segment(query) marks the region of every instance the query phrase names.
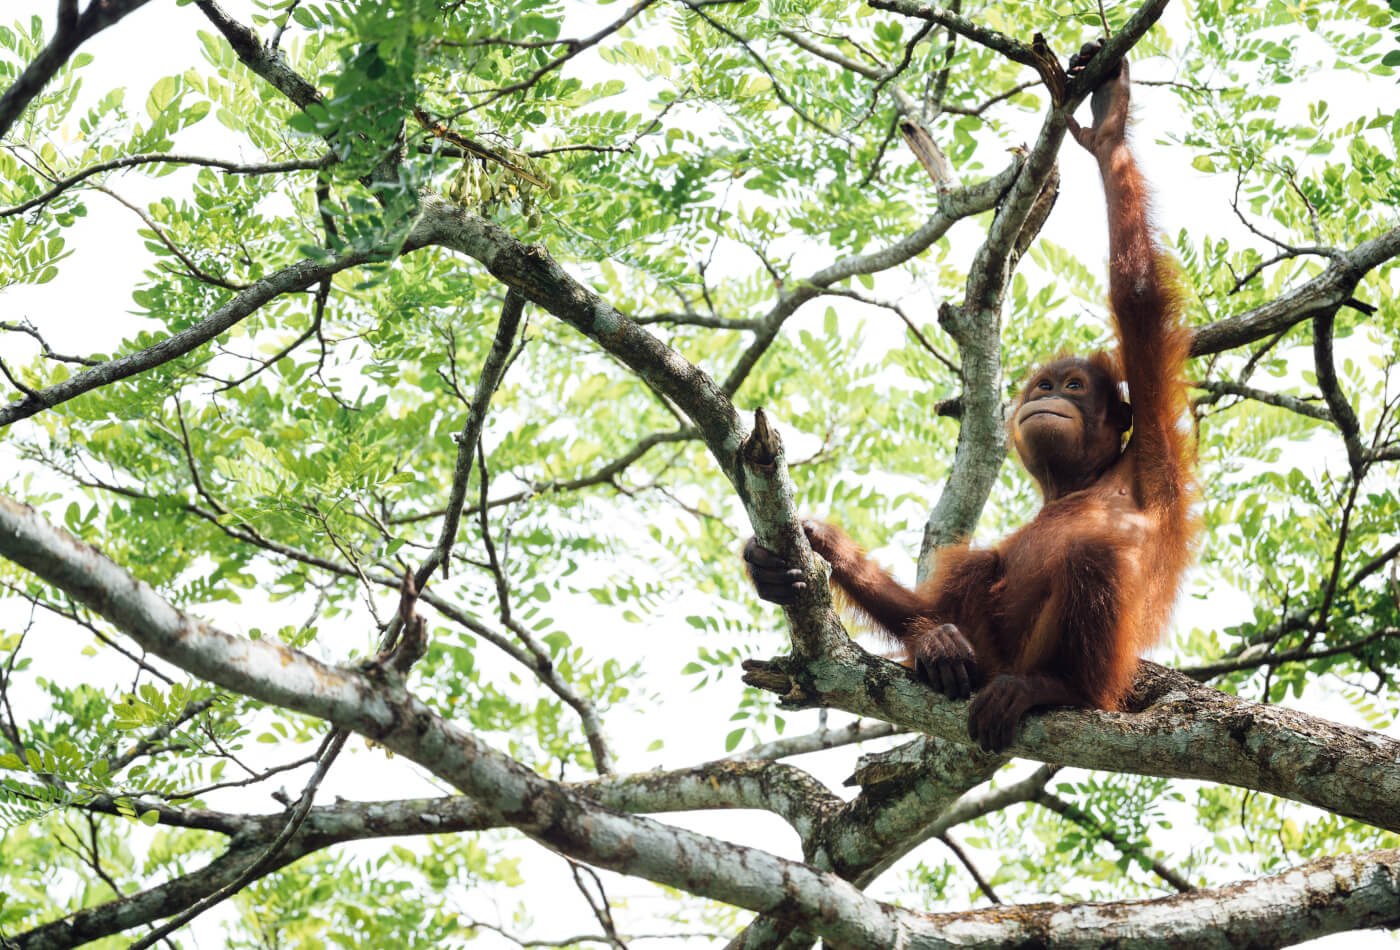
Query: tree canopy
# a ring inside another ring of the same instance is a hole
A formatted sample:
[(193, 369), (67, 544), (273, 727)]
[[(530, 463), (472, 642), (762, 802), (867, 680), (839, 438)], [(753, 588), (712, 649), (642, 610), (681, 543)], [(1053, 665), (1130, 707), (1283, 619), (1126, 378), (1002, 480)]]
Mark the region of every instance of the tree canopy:
[[(757, 948), (1277, 946), (1400, 921), (1400, 683), (1400, 386), (1398, 0), (1111, 0), (1028, 4), (1006, 0), (636, 0), (631, 5), (525, 0), (269, 1), (63, 0), (0, 31), (0, 946), (181, 946), (217, 926), (230, 947), (635, 945), (671, 940)], [(755, 600), (736, 552), (748, 535), (817, 572), (797, 519), (811, 513), (838, 522), (911, 582), (952, 539), (995, 539), (1036, 510), (1034, 484), (1007, 458), (1003, 413), (1038, 360), (1108, 344), (1102, 198), (1090, 160), (1066, 143), (1066, 117), (1121, 54), (1133, 59), (1138, 151), (1152, 178), (1192, 337), (1191, 404), (1202, 484), (1203, 545), (1174, 626), (1121, 714), (1063, 708), (1029, 716), (1006, 757), (968, 744), (965, 703), (936, 695), (822, 595), (782, 612)], [(1100, 35), (1106, 52), (1073, 80), (1054, 63)], [(159, 66), (149, 89), (106, 78)], [(712, 813), (763, 812), (785, 827)]]

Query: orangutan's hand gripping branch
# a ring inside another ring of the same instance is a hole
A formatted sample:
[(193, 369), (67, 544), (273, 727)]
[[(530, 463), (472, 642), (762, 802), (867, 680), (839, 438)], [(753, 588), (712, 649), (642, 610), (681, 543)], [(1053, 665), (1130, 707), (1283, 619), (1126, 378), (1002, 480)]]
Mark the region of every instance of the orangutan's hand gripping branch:
[[(1188, 347), (1170, 274), (1153, 241), (1146, 205), (1147, 188), (1125, 139), (1130, 97), (1129, 68), (1126, 62), (1092, 96), (1093, 127), (1085, 129), (1069, 118), (1070, 133), (1099, 163), (1107, 200), (1110, 246), (1110, 299), (1118, 340), (1118, 353), (1059, 357), (1031, 374), (1009, 420), (1011, 442), (1045, 498), (1035, 519), (988, 550), (959, 544), (939, 550), (933, 575), (915, 590), (908, 590), (873, 563), (841, 529), (818, 522), (803, 522), (811, 547), (831, 564), (831, 579), (875, 624), (905, 645), (911, 663), (935, 689), (957, 699), (976, 692), (969, 715), (969, 736), (987, 750), (999, 750), (1011, 743), (1017, 723), (1032, 708), (1054, 704), (1116, 709), (1133, 681), (1138, 656), (1162, 634), (1186, 568), (1193, 535), (1191, 445), (1180, 423), (1187, 405), (1181, 378)], [(750, 539), (743, 554), (761, 598), (789, 603), (802, 592), (801, 573)], [(1078, 72), (1099, 49), (1091, 42), (1070, 60), (1070, 74)], [(1126, 380), (1131, 407), (1119, 393)]]

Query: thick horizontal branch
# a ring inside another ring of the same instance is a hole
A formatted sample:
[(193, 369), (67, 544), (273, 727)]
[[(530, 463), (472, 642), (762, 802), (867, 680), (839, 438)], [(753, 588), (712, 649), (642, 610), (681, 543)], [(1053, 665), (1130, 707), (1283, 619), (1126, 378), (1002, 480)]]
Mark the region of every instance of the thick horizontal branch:
[(509, 824), (569, 857), (761, 912), (779, 912), (822, 922), (812, 926), (820, 935), (854, 949), (897, 946), (915, 915), (882, 905), (845, 882), (795, 862), (641, 818), (614, 813), (493, 750), (404, 691), (401, 679), (333, 667), (271, 640), (248, 640), (230, 635), (176, 609), (94, 549), (53, 526), (28, 507), (0, 495), (0, 553), (95, 610), (152, 653), (202, 679), (259, 700), (318, 717), (371, 738), (469, 794), (489, 819)]
[(1299, 323), (1322, 314), (1334, 312), (1351, 300), (1356, 287), (1369, 271), (1400, 255), (1400, 225), (1345, 252), (1339, 252), (1324, 272), (1294, 289), (1250, 310), (1195, 329), (1191, 344), (1191, 356), (1199, 356), (1225, 351), (1280, 333)]
[[(938, 827), (953, 805), (965, 800), (958, 795), (985, 782), (1006, 760), (930, 736), (920, 736), (890, 751), (863, 756), (856, 775), (844, 784), (861, 784), (861, 794), (842, 807), (827, 809), (802, 837), (804, 856), (818, 869), (829, 870), (863, 890), (893, 864), (935, 834), (941, 834), (947, 827)], [(804, 929), (771, 914), (759, 916), (728, 944), (728, 950), (793, 950), (810, 946), (815, 939)], [(973, 817), (963, 808), (963, 820)]]
[[(924, 735), (899, 749), (862, 758), (857, 774), (868, 771), (867, 764), (877, 759), (884, 759), (875, 767), (887, 767), (892, 759), (902, 758), (914, 768), (943, 765), (935, 783), (915, 774), (867, 789), (848, 807), (847, 813), (830, 822), (837, 827), (834, 858), (838, 866), (850, 872), (849, 881), (864, 889), (903, 857), (924, 842), (943, 835), (954, 827), (1037, 797), (1059, 766), (1043, 765), (1018, 782), (994, 788), (981, 781), (950, 803), (947, 796), (953, 787), (949, 780), (967, 779), (971, 782), (990, 775), (1005, 759), (972, 751), (966, 757), (971, 763), (954, 772), (952, 750), (958, 745)], [(923, 796), (927, 803), (923, 808), (924, 820), (920, 825), (908, 821), (908, 810), (917, 804), (910, 796)], [(898, 829), (886, 827), (888, 815), (894, 819), (887, 824), (903, 824)], [(945, 746), (930, 756), (927, 746)], [(865, 828), (872, 840), (859, 840)], [(849, 831), (838, 824), (844, 818), (850, 827)], [(871, 854), (878, 847), (882, 853)]]
[[(70, 947), (174, 915), (243, 874), (284, 827), (286, 815), (250, 815), (171, 806), (138, 799), (127, 805), (139, 814), (154, 812), (160, 825), (210, 830), (233, 836), (229, 848), (204, 867), (138, 893), (127, 895), (11, 937), (15, 947), (30, 950)], [(809, 832), (818, 815), (835, 812), (843, 804), (811, 776), (794, 767), (772, 763), (720, 761), (687, 770), (606, 777), (569, 786), (584, 796), (621, 812), (658, 813), (717, 808), (750, 808), (771, 810), (785, 817), (802, 835)], [(310, 853), (347, 842), (381, 838), (484, 830), (502, 826), (465, 796), (373, 802), (343, 802), (311, 809), (301, 827), (257, 877), (266, 876)], [(111, 797), (100, 796), (80, 807), (106, 814), (122, 814)]]
[[(1400, 741), (1373, 732), (1352, 728), (1277, 706), (1248, 702), (1201, 685), (1177, 672), (1144, 661), (1127, 713), (1065, 708), (1026, 718), (1007, 754), (1084, 768), (1203, 780), (1253, 789), (1315, 806), (1393, 831), (1400, 830)], [(952, 701), (933, 692), (908, 669), (855, 649), (841, 659), (815, 658), (802, 663), (789, 658), (746, 664), (746, 682), (782, 694), (786, 706), (825, 706), (876, 718), (967, 744), (967, 701)]]
[[(260, 858), (287, 821), (284, 815), (250, 816), (225, 815), (215, 829), (237, 834), (229, 849), (198, 870), (137, 893), (97, 905), (8, 938), (7, 947), (16, 950), (63, 950), (172, 916), (237, 879)], [(479, 830), (495, 826), (483, 818), (481, 809), (467, 797), (455, 797), (363, 803), (344, 803), (312, 809), (294, 835), (261, 870), (260, 877), (270, 874), (310, 853), (342, 842), (372, 838)], [(143, 812), (157, 806), (137, 802), (138, 809)], [(192, 820), (184, 826), (211, 827)], [(161, 817), (162, 824), (181, 824)]]
[(845, 803), (809, 773), (790, 765), (766, 761), (720, 760), (691, 768), (626, 776), (609, 776), (572, 786), (583, 794), (611, 808), (631, 813), (658, 813), (691, 810), (744, 808), (767, 810), (785, 819), (806, 843), (819, 822), (838, 814)]
[(885, 754), (863, 757), (857, 775), (863, 792), (823, 825), (822, 850), (827, 866), (863, 889), (898, 860), (932, 836), (947, 829), (934, 830), (949, 809), (970, 789), (985, 783), (1006, 762), (1005, 758), (932, 736), (921, 736), (892, 751), (893, 756), (909, 755), (918, 761), (913, 768), (895, 777), (878, 780), (872, 776), (880, 768), (872, 763), (889, 761)]
[[(0, 553), (97, 611), (146, 649), (197, 677), (251, 697), (324, 719), (374, 739), (464, 791), (485, 820), (507, 823), (569, 857), (795, 922), (847, 950), (886, 950), (890, 948), (991, 948), (1034, 941), (1048, 947), (1100, 947), (1106, 941), (1145, 946), (1234, 947), (1242, 935), (1277, 946), (1345, 929), (1394, 923), (1400, 916), (1400, 852), (1385, 851), (1327, 859), (1275, 877), (1164, 900), (1078, 906), (1071, 914), (1054, 905), (945, 915), (917, 914), (875, 901), (843, 880), (796, 862), (638, 817), (612, 812), (480, 743), (476, 737), (413, 698), (395, 677), (332, 667), (276, 642), (234, 637), (176, 609), (97, 551), (51, 525), (30, 508), (0, 495)], [(1203, 757), (1212, 747), (1182, 727), (1164, 731), (1169, 744)], [(911, 676), (906, 684), (888, 677), (882, 692), (891, 696), (914, 691)], [(1068, 713), (1033, 721), (1025, 731), (1056, 729)], [(1348, 759), (1357, 753), (1354, 743), (1336, 743), (1334, 756)], [(1095, 743), (1102, 743), (1108, 729), (1077, 729)], [(1350, 782), (1346, 790), (1365, 798), (1364, 783)], [(1079, 747), (1072, 737), (1058, 745), (1078, 755)], [(934, 702), (922, 688), (924, 707), (955, 705)], [(1116, 748), (1116, 767), (1133, 759)], [(1367, 761), (1372, 777), (1383, 778), (1384, 770)], [(1375, 747), (1400, 744), (1371, 735)], [(1397, 754), (1389, 749), (1386, 763), (1393, 773)], [(1389, 789), (1392, 808), (1400, 797)]]

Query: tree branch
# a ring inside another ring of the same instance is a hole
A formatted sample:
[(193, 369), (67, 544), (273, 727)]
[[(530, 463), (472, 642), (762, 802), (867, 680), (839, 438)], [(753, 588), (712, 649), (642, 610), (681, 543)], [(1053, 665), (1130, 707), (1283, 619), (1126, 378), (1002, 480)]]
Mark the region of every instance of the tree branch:
[(1272, 668), (1291, 662), (1309, 662), (1334, 656), (1353, 654), (1368, 645), (1388, 638), (1400, 638), (1400, 629), (1385, 628), (1353, 641), (1316, 649), (1305, 646), (1275, 654), (1264, 644), (1257, 644), (1264, 649), (1255, 650), (1247, 649), (1235, 658), (1183, 668), (1179, 671), (1200, 683), (1228, 673), (1264, 667)]
[(1020, 167), (1019, 162), (1014, 162), (996, 176), (963, 188), (940, 192), (938, 210), (919, 228), (885, 248), (839, 260), (813, 273), (782, 293), (778, 301), (762, 319), (763, 325), (748, 348), (735, 363), (721, 387), (726, 394), (733, 395), (776, 337), (786, 319), (805, 303), (822, 295), (828, 287), (863, 274), (872, 274), (898, 266), (920, 254), (943, 236), (959, 220), (991, 209), (1015, 179)]
[(900, 734), (904, 731), (889, 723), (858, 720), (845, 726), (834, 729), (822, 728), (804, 735), (793, 736), (755, 745), (731, 757), (737, 761), (774, 760)]
[(1036, 67), (1036, 60), (1029, 46), (995, 30), (980, 25), (966, 17), (943, 8), (921, 3), (916, 0), (868, 0), (871, 7), (933, 22), (954, 33), (995, 51), (1018, 63), (1032, 67)]
[[(590, 474), (571, 479), (561, 479), (533, 484), (529, 489), (490, 499), (486, 506), (493, 508), (514, 504), (536, 496), (611, 483), (616, 477), (658, 445), (687, 441), (698, 438), (698, 432), (691, 426), (671, 431), (650, 434), (637, 441), (630, 449)], [(418, 514), (388, 519), (390, 524), (408, 524), (443, 516), (445, 508)], [(474, 515), (480, 510), (478, 506), (468, 506), (463, 509), (463, 515)]]
[(282, 52), (273, 45), (263, 43), (253, 30), (237, 22), (213, 0), (195, 0), (195, 4), (229, 43), (240, 60), (253, 72), (281, 92), (302, 110), (322, 99), (320, 91), (288, 65)]
[(145, 950), (162, 938), (179, 929), (205, 911), (238, 892), (278, 863), (279, 856), (303, 824), (314, 800), (315, 792), (342, 749), (350, 733), (342, 729), (335, 729), (327, 740), (316, 769), (308, 780), (300, 797), (285, 818), (285, 823), (278, 833), (260, 852), (257, 858), (232, 880), (212, 891), (204, 894), (190, 906), (130, 945), (128, 950)]
[(1177, 891), (1183, 893), (1193, 890), (1193, 885), (1178, 873), (1150, 855), (1142, 843), (1131, 841), (1115, 828), (1105, 825), (1073, 803), (1043, 789), (1033, 800), (1064, 818), (1083, 827), (1094, 835), (1108, 842), (1123, 855), (1135, 858), (1147, 865), (1152, 872)]
[(1188, 384), (1193, 388), (1202, 390), (1210, 395), (1197, 399), (1197, 404), (1212, 404), (1227, 396), (1236, 396), (1269, 405), (1325, 422), (1332, 422), (1331, 412), (1325, 407), (1295, 396), (1271, 392), (1226, 380), (1197, 380)]
[(252, 284), (198, 323), (140, 351), (99, 364), (43, 389), (21, 400), (0, 407), (0, 428), (98, 388), (143, 372), (183, 355), (215, 338), (271, 300), (284, 293), (302, 290), (338, 272), (367, 262), (381, 256), (373, 250), (358, 250), (339, 255), (324, 261), (302, 260)]
[(589, 36), (579, 39), (557, 41), (566, 47), (566, 53), (554, 58), (525, 78), (495, 90), (486, 98), (471, 105), (471, 111), (485, 107), (510, 94), (528, 89), (543, 77), (580, 53), (594, 46), (623, 27), (657, 0), (637, 0), (621, 17)]
[(1328, 311), (1313, 318), (1314, 354), (1314, 364), (1318, 385), (1322, 392), (1333, 419), (1343, 438), (1354, 482), (1359, 482), (1365, 471), (1365, 450), (1360, 441), (1360, 427), (1354, 411), (1341, 390), (1335, 368), (1333, 354), (1333, 330), (1335, 311)]
[(32, 100), (63, 66), (83, 42), (146, 4), (150, 0), (90, 0), (86, 9), (79, 15), (77, 0), (60, 0), (56, 30), (50, 41), (0, 96), (0, 137), (4, 136)]
[(1275, 334), (1320, 314), (1335, 312), (1339, 307), (1350, 304), (1356, 287), (1369, 271), (1400, 255), (1400, 226), (1396, 226), (1350, 251), (1339, 252), (1324, 272), (1296, 288), (1250, 310), (1194, 329), (1190, 352), (1193, 357), (1226, 351)]
[[(921, 915), (879, 903), (844, 881), (795, 862), (601, 807), (492, 749), (405, 692), (401, 681), (330, 666), (274, 641), (236, 638), (176, 609), (94, 549), (44, 521), (33, 510), (0, 495), (0, 553), (93, 608), (155, 655), (217, 685), (361, 732), (463, 790), (488, 818), (508, 823), (567, 856), (757, 911), (796, 916), (822, 938), (853, 950), (887, 950), (890, 946), (947, 947), (953, 935), (963, 948), (997, 947), (1033, 939), (1077, 948), (1146, 931), (1187, 944), (1230, 933), (1269, 934), (1276, 943), (1392, 921), (1400, 916), (1400, 851), (1381, 851), (1328, 859), (1277, 877), (1155, 901), (1099, 905), (1097, 913), (1066, 915), (1057, 907), (1029, 908), (1012, 918), (980, 913)], [(1324, 750), (1335, 766), (1325, 778), (1350, 800), (1342, 814), (1378, 810), (1400, 808), (1395, 786), (1399, 741), (1331, 726)], [(1270, 708), (1256, 710), (1236, 701), (1230, 729), (1242, 733), (1240, 740), (1198, 734), (1218, 724), (1205, 717), (1189, 725), (1153, 723), (1156, 740), (1211, 764), (1212, 742), (1236, 746), (1266, 729), (1269, 716), (1317, 728), (1318, 720)], [(1074, 711), (1032, 719), (1021, 744), (1034, 746), (1057, 721), (1100, 722), (1105, 728), (1074, 729), (1055, 744), (1069, 762), (1083, 755), (1085, 744), (1109, 751), (1119, 769), (1128, 758), (1114, 740), (1112, 725), (1152, 717)], [(1294, 754), (1273, 773), (1310, 787), (1324, 769)], [(897, 700), (910, 689), (896, 676), (886, 676), (880, 692)], [(921, 689), (925, 710), (962, 704), (933, 701)], [(1134, 736), (1135, 748), (1152, 748), (1154, 735)], [(1164, 673), (1171, 686), (1200, 687)], [(1360, 767), (1365, 777), (1343, 775)]]
[[(227, 815), (219, 826), (191, 824), (187, 827), (205, 827), (235, 835), (227, 850), (202, 868), (159, 885), (75, 913), (8, 938), (15, 950), (64, 950), (171, 916), (194, 905), (201, 898), (243, 877), (287, 822), (283, 815), (248, 816)], [(313, 809), (280, 851), (252, 879), (270, 874), (308, 854), (343, 842), (384, 837), (481, 830), (495, 826), (469, 798), (458, 797), (360, 803), (345, 802)], [(158, 807), (139, 801), (136, 806), (141, 813)], [(175, 825), (162, 814), (161, 823)]]
[[(1168, 777), (1188, 777), (1249, 788), (1323, 808), (1389, 830), (1400, 830), (1400, 741), (1275, 706), (1248, 702), (1200, 685), (1184, 675), (1144, 661), (1126, 713), (1070, 709), (1034, 714), (1025, 720), (1007, 754), (1072, 766)], [(932, 693), (911, 671), (862, 651), (841, 659), (746, 661), (746, 683), (780, 693), (784, 708), (825, 706), (880, 719), (966, 744), (966, 701), (949, 701)]]
[(143, 153), (96, 164), (59, 180), (46, 192), (23, 202), (0, 210), (0, 217), (12, 216), (45, 204), (62, 193), (92, 176), (119, 169), (148, 164), (190, 165), (217, 168), (229, 174), (252, 176), (327, 168), (338, 160), (334, 153), (328, 152), (315, 159), (302, 159), (260, 164), (249, 164), (199, 156), (162, 153)]
[(489, 402), (500, 384), (523, 312), (525, 300), (517, 291), (509, 290), (502, 307), (494, 341), (483, 366), (463, 428), (456, 438), (458, 448), (448, 504), (435, 548), (415, 572), (415, 587), (421, 591), (426, 587), (434, 570), (442, 565), (445, 578), (452, 547), (455, 541), (473, 463), (473, 457), (484, 425)]

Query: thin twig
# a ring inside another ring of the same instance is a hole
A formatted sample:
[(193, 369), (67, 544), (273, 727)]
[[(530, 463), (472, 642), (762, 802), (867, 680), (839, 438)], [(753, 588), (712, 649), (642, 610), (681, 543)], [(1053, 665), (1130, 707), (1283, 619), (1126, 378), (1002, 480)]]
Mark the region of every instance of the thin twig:
[(182, 927), (208, 909), (240, 891), (250, 882), (257, 878), (301, 827), (314, 801), (316, 791), (350, 735), (347, 730), (336, 729), (327, 737), (316, 770), (308, 781), (282, 830), (263, 852), (260, 857), (235, 879), (154, 930), (148, 935), (132, 943), (127, 950), (144, 950), (160, 939)]
[[(925, 88), (923, 108), (919, 117), (926, 122), (930, 121), (944, 109), (944, 103), (951, 76), (951, 66), (957, 50), (957, 33), (945, 27), (946, 39), (943, 63), (940, 69), (931, 74)], [(953, 14), (961, 14), (962, 0), (952, 0), (949, 9)]]
[(141, 209), (106, 187), (95, 185), (95, 190), (104, 193), (136, 214), (151, 230), (159, 241), (167, 247), (185, 267), (189, 275), (202, 282), (233, 291), (247, 290), (250, 285), (215, 276), (202, 269), (172, 240), (167, 236), (162, 228), (157, 224)]
[(979, 117), (992, 106), (1040, 84), (1041, 80), (1038, 79), (1019, 83), (1003, 92), (992, 97), (973, 107), (968, 107), (953, 105), (943, 105), (941, 108), (943, 112), (968, 116)]
[(915, 324), (912, 319), (898, 303), (875, 299), (849, 288), (830, 288), (823, 288), (823, 294), (846, 297), (873, 306), (889, 310), (897, 314), (923, 349), (955, 374), (960, 373), (960, 367), (935, 347), (924, 335)]
[(1333, 421), (1330, 410), (1325, 405), (1317, 405), (1303, 398), (1268, 391), (1225, 380), (1196, 380), (1188, 383), (1191, 388), (1201, 389), (1210, 395), (1197, 398), (1196, 404), (1213, 404), (1227, 396), (1235, 396), (1266, 404), (1312, 418), (1327, 422)]
[(1180, 874), (1150, 855), (1143, 844), (1131, 841), (1119, 831), (1102, 823), (1075, 804), (1057, 796), (1043, 788), (1033, 799), (1036, 803), (1077, 824), (1109, 843), (1121, 853), (1145, 861), (1152, 872), (1177, 891), (1184, 892), (1194, 890), (1194, 886)]
[(3, 375), (15, 389), (22, 393), (27, 399), (38, 399), (42, 398), (39, 391), (29, 386), (13, 374), (2, 358), (0, 360), (0, 375)]
[[(588, 904), (609, 943), (620, 950), (625, 950), (627, 944), (619, 937), (603, 883), (596, 871), (589, 867), (566, 857), (576, 886)], [(585, 876), (590, 880), (597, 892), (596, 896), (589, 891), (585, 881)]]
[(124, 753), (107, 761), (107, 774), (114, 774), (124, 769), (137, 758), (145, 754), (182, 725), (209, 709), (219, 700), (219, 696), (211, 696), (200, 700), (187, 703), (173, 720), (161, 724), (155, 727)]
[(948, 832), (937, 836), (938, 840), (942, 842), (954, 855), (972, 877), (978, 888), (988, 899), (993, 905), (999, 905), (1003, 903), (989, 883), (976, 867), (960, 844), (955, 841)]
[(637, 131), (626, 144), (608, 146), (588, 144), (578, 144), (545, 148), (529, 151), (525, 153), (531, 157), (540, 157), (553, 154), (577, 151), (585, 151), (599, 153), (627, 153), (633, 150), (640, 140), (659, 128), (665, 116), (677, 105), (686, 100), (690, 93), (688, 89), (666, 103), (660, 111), (644, 126)]
[[(590, 474), (572, 479), (563, 479), (534, 483), (529, 489), (491, 499), (486, 504), (488, 509), (516, 504), (534, 497), (612, 483), (617, 475), (644, 456), (653, 448), (662, 444), (689, 441), (699, 437), (698, 431), (689, 426), (669, 432), (654, 433), (643, 438), (622, 455)], [(438, 509), (429, 512), (389, 519), (389, 524), (394, 525), (413, 523), (442, 516), (447, 509)], [(481, 510), (479, 506), (470, 506), (463, 509), (463, 515), (475, 515)]]
[(1348, 492), (1342, 509), (1337, 537), (1334, 547), (1331, 569), (1329, 573), (1327, 584), (1305, 647), (1310, 646), (1313, 638), (1325, 630), (1328, 624), (1328, 616), (1340, 581), (1345, 550), (1350, 530), (1350, 522), (1353, 514), (1362, 476), (1362, 473), (1353, 473), (1349, 480)]
[(1400, 638), (1400, 628), (1384, 628), (1359, 639), (1320, 649), (1295, 648), (1281, 653), (1274, 653), (1266, 649), (1233, 659), (1179, 668), (1180, 672), (1199, 682), (1205, 682), (1225, 674), (1268, 667), (1272, 669), (1290, 663), (1306, 663), (1341, 655), (1352, 654), (1373, 643), (1393, 638)]
[(972, 41), (998, 52), (1014, 61), (1035, 68), (1037, 63), (1029, 46), (1007, 35), (985, 27), (959, 14), (946, 9), (920, 3), (916, 0), (869, 0), (869, 5), (874, 8), (932, 21)]
[(903, 54), (900, 61), (880, 76), (868, 95), (869, 103), (866, 109), (851, 125), (857, 127), (863, 124), (874, 113), (881, 93), (886, 86), (909, 67), (916, 47), (933, 31), (935, 24), (931, 21), (926, 21), (909, 41), (905, 44)]
[(497, 89), (486, 98), (473, 104), (468, 111), (475, 111), (493, 103), (506, 96), (526, 89), (580, 53), (596, 45), (610, 35), (616, 32), (653, 4), (657, 0), (637, 0), (620, 18), (588, 37), (561, 41), (566, 48), (566, 52), (547, 63), (522, 80)]
[(690, 0), (679, 0), (683, 5), (694, 12), (713, 28), (740, 45), (758, 65), (771, 81), (773, 92), (782, 103), (790, 108), (804, 122), (827, 135), (848, 142), (848, 137), (837, 131), (832, 129), (811, 115), (787, 95), (779, 78), (768, 65), (766, 61), (743, 36), (712, 17), (702, 9), (702, 5)]
[(12, 216), (49, 202), (73, 186), (94, 175), (139, 165), (156, 164), (188, 165), (215, 168), (230, 174), (251, 176), (327, 168), (339, 160), (335, 153), (328, 152), (316, 158), (261, 164), (240, 163), (216, 158), (168, 153), (143, 153), (99, 163), (56, 181), (50, 189), (42, 194), (16, 205), (0, 209), (0, 217)]
[(0, 330), (24, 333), (34, 338), (39, 344), (44, 357), (55, 361), (73, 363), (88, 366), (98, 365), (100, 361), (78, 356), (60, 354), (52, 350), (35, 325), (27, 318), (18, 323), (9, 323), (0, 321)]
[(39, 606), (78, 625), (87, 630), (99, 641), (124, 656), (142, 670), (170, 685), (174, 684), (175, 680), (149, 664), (139, 656), (108, 636), (74, 610), (66, 609), (52, 603), (37, 599), (17, 585), (5, 580), (0, 580), (0, 586), (20, 596), (31, 600)]
[(542, 681), (578, 713), (582, 722), (586, 740), (593, 756), (595, 769), (601, 776), (613, 772), (613, 756), (604, 739), (602, 722), (592, 702), (579, 695), (563, 680), (546, 647), (536, 639), (529, 629), (515, 619), (512, 612), (509, 580), (497, 552), (487, 513), (487, 499), (490, 478), (484, 452), (479, 445), (477, 455), (480, 500), (478, 516), (483, 545), (487, 554), (488, 566), (497, 590), (499, 615), (503, 624), (514, 633), (536, 659), (535, 671)]
[(844, 68), (870, 79), (879, 79), (885, 72), (885, 67), (866, 64), (845, 55), (838, 50), (821, 44), (794, 30), (785, 28), (777, 31), (777, 34), (803, 49)]
[(458, 448), (448, 504), (435, 548), (414, 574), (417, 590), (423, 590), (434, 572), (440, 565), (446, 577), (452, 547), (456, 538), (473, 463), (473, 453), (477, 449), (490, 401), (503, 377), (506, 364), (525, 307), (525, 298), (512, 288), (507, 294), (502, 307), (494, 341), (485, 361), (462, 431), (457, 437)]
[[(317, 313), (308, 328), (293, 341), (271, 356), (261, 361), (251, 370), (241, 377), (224, 382), (213, 391), (220, 392), (235, 388), (256, 376), (292, 352), (314, 335), (318, 334), (320, 327), (320, 314)], [(323, 301), (318, 290), (317, 302), (319, 306)], [(328, 287), (330, 282), (322, 282), (321, 287)]]
[(1112, 33), (1104, 7), (1103, 0), (1098, 0), (1098, 9), (1101, 21), (1101, 24), (1105, 38), (1112, 38)]
[(858, 189), (863, 189), (869, 185), (876, 179), (883, 164), (885, 156), (896, 134), (899, 130), (902, 117), (900, 112), (896, 110), (893, 115), (870, 163), (865, 174), (858, 184)]

